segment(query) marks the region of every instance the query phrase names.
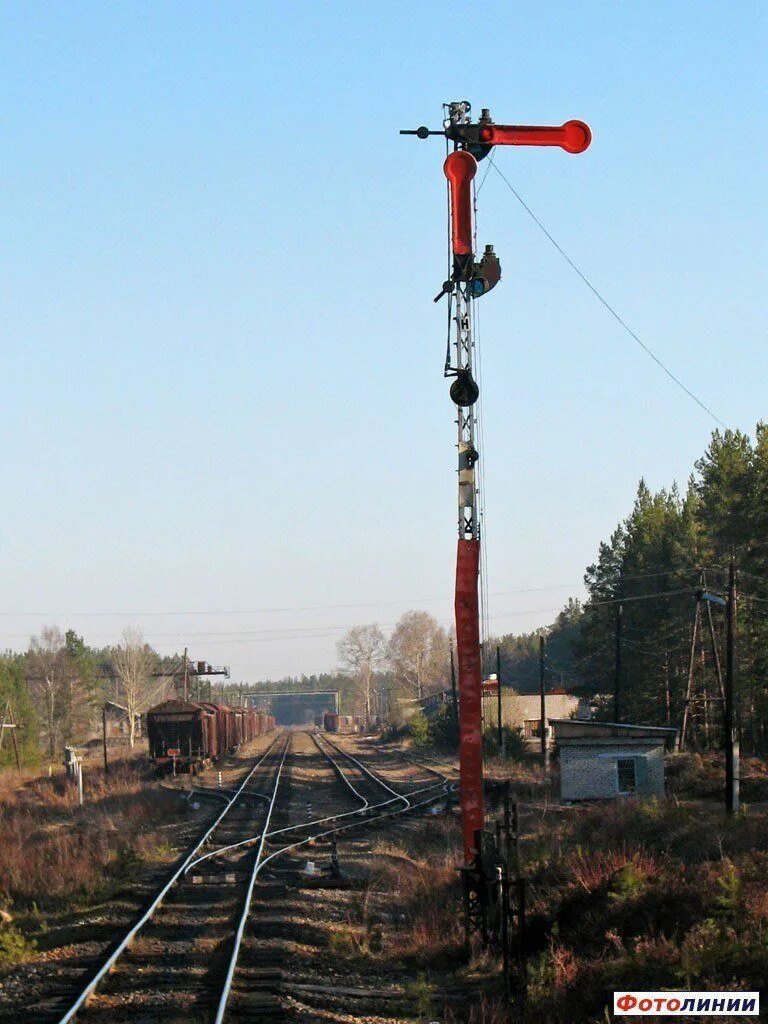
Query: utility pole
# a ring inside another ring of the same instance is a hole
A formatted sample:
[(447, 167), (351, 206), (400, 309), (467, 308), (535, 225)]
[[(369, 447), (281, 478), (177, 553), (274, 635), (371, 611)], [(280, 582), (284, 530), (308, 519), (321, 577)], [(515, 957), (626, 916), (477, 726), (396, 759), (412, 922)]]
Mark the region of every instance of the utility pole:
[(188, 648), (185, 646), (183, 658), (183, 698), (185, 702), (188, 700)]
[(682, 752), (685, 748), (688, 722), (692, 715), (694, 681), (695, 650), (701, 619), (701, 600), (697, 594), (695, 602), (692, 637), (688, 665), (688, 671), (686, 693), (684, 701), (682, 722), (678, 744), (678, 752)]
[(616, 611), (615, 632), (615, 665), (614, 688), (614, 721), (619, 724), (621, 720), (621, 706), (620, 702), (621, 690), (622, 654), (623, 605), (619, 604)]
[(542, 764), (545, 772), (549, 771), (549, 749), (547, 741), (546, 719), (545, 676), (545, 637), (542, 632), (539, 636), (539, 678), (540, 700), (540, 737)]
[(102, 731), (103, 753), (104, 770), (105, 774), (109, 773), (107, 742), (107, 705), (105, 701), (102, 708)]
[(728, 591), (726, 609), (726, 655), (724, 727), (725, 739), (725, 768), (726, 784), (725, 801), (727, 815), (733, 815), (739, 811), (740, 797), (739, 745), (735, 693), (735, 644), (736, 610), (735, 561), (733, 555), (729, 562), (728, 581)]
[(713, 655), (713, 662), (715, 667), (719, 690), (720, 697), (724, 702), (725, 698), (724, 684), (720, 660), (718, 652), (710, 601), (705, 600), (708, 621), (708, 625)]
[(665, 717), (666, 725), (670, 726), (672, 721), (671, 714), (670, 672), (669, 671), (669, 659), (668, 650), (665, 649), (664, 661), (665, 683), (664, 700), (665, 698)]
[(0, 751), (1, 749), (6, 728), (10, 731), (17, 769), (21, 774), (21, 766), (16, 731), (18, 727), (13, 714), (10, 700), (7, 700), (3, 715), (2, 722), (0, 725)]
[(453, 715), (457, 741), (459, 736), (459, 711), (454, 654), (452, 637), (449, 642), (450, 658), (450, 668), (452, 692), (453, 704)]
[(496, 650), (497, 678), (497, 706), (498, 728), (498, 742), (500, 753), (503, 760), (506, 756), (505, 741), (502, 719), (502, 706), (501, 673), (500, 646), (497, 645)]

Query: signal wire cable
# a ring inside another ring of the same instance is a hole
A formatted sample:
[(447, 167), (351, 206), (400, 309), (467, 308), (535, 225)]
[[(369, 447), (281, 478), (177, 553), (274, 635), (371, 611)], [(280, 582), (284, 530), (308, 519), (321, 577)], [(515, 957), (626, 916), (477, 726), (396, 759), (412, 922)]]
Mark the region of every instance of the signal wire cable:
[(508, 179), (496, 165), (492, 164), (493, 168), (530, 217), (573, 270), (604, 307), (627, 333), (659, 367), (669, 379), (691, 399), (713, 420), (723, 429), (727, 429), (726, 424), (692, 391), (674, 374), (626, 322), (616, 310), (598, 290), (552, 235)]

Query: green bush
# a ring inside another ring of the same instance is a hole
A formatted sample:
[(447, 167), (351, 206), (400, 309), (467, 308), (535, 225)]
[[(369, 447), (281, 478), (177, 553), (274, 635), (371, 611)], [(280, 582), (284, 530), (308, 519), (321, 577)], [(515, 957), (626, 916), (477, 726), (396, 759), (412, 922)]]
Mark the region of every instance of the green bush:
[(142, 859), (133, 847), (127, 843), (123, 843), (118, 848), (109, 866), (109, 871), (114, 878), (120, 881), (127, 881), (133, 878), (137, 874), (143, 863)]
[(396, 743), (406, 737), (409, 733), (408, 725), (401, 723), (391, 723), (382, 730), (381, 739), (383, 743)]
[(0, 928), (0, 970), (6, 971), (17, 965), (25, 962), (34, 956), (36, 951), (36, 941), (27, 939), (15, 926), (9, 924)]
[[(522, 730), (508, 726), (503, 726), (502, 731), (504, 739), (505, 757), (511, 760), (522, 760), (526, 752), (526, 745)], [(498, 739), (498, 732), (496, 728), (486, 729), (483, 739), (484, 752), (487, 757), (501, 757), (501, 750)]]
[(641, 894), (647, 885), (647, 877), (644, 871), (633, 861), (629, 862), (617, 870), (612, 879), (609, 886), (609, 894), (617, 900), (632, 900)]
[(429, 717), (420, 712), (410, 719), (408, 726), (408, 733), (416, 747), (447, 753), (458, 753), (458, 739), (453, 711), (451, 705), (443, 705), (435, 714)]
[(429, 722), (433, 746), (439, 750), (451, 753), (458, 753), (458, 735), (454, 713), (453, 706), (447, 704), (442, 706)]
[(430, 724), (426, 716), (421, 713), (417, 713), (410, 720), (408, 724), (408, 732), (415, 746), (420, 747), (427, 747), (431, 745), (432, 740)]

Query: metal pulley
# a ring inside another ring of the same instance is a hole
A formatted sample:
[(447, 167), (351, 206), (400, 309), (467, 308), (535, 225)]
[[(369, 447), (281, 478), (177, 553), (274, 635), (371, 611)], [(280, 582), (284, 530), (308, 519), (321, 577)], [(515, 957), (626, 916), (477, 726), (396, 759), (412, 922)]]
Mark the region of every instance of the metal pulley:
[(459, 449), (459, 471), (460, 475), (464, 470), (469, 470), (473, 469), (479, 459), (479, 452), (471, 445), (467, 445)]
[(471, 371), (467, 368), (460, 368), (456, 374), (456, 378), (453, 382), (450, 388), (450, 396), (453, 402), (458, 406), (464, 408), (470, 407), (475, 404), (479, 396), (479, 388), (472, 375)]
[(501, 265), (492, 245), (488, 244), (485, 248), (484, 254), (479, 262), (474, 264), (470, 287), (471, 287), (473, 297), (477, 298), (487, 293), (499, 282), (501, 275)]
[(479, 298), (494, 288), (501, 278), (501, 268), (500, 261), (494, 250), (493, 245), (488, 244), (479, 262), (475, 262), (472, 253), (454, 255), (452, 278), (443, 282), (441, 290), (434, 299), (435, 303), (439, 302), (443, 295), (451, 294), (456, 281), (467, 281), (472, 298)]

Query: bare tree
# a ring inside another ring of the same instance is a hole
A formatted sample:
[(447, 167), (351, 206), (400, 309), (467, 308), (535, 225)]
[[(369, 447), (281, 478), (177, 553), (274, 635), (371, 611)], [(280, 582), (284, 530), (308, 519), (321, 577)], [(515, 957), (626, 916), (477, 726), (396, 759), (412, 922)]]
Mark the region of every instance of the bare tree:
[(444, 684), (449, 661), (448, 637), (446, 632), (428, 612), (412, 610), (403, 614), (394, 628), (388, 647), (388, 657), (398, 683), (419, 698)]
[(31, 638), (28, 659), (29, 669), (28, 682), (33, 698), (45, 724), (50, 758), (54, 759), (61, 737), (61, 725), (66, 712), (67, 661), (63, 635), (57, 626), (45, 626), (38, 637)]
[(383, 633), (377, 624), (351, 627), (340, 640), (337, 647), (339, 657), (343, 665), (355, 678), (364, 704), (366, 730), (369, 725), (371, 710), (371, 687), (374, 670), (383, 661), (386, 651), (386, 643)]
[(134, 628), (127, 628), (123, 633), (123, 643), (115, 649), (114, 666), (117, 680), (118, 698), (124, 705), (128, 713), (129, 736), (129, 747), (134, 748), (136, 721), (150, 693), (151, 673), (156, 662), (156, 654), (145, 642), (141, 630)]

